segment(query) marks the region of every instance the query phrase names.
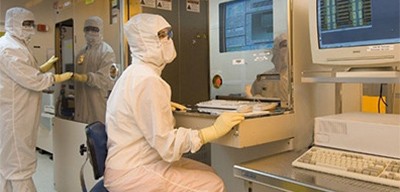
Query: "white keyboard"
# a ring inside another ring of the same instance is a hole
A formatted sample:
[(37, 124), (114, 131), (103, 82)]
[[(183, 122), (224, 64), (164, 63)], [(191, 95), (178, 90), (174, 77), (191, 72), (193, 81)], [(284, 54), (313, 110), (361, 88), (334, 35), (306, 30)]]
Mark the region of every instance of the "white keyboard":
[(201, 108), (210, 108), (214, 109), (231, 110), (235, 110), (239, 112), (263, 111), (271, 110), (276, 108), (278, 104), (277, 102), (259, 102), (251, 101), (231, 100), (222, 100), (212, 99), (214, 100), (210, 100), (197, 103), (196, 105)]
[(389, 158), (353, 152), (318, 147), (314, 146), (307, 151), (294, 161), (292, 163), (293, 166), (306, 169), (337, 175), (370, 182), (392, 186), (400, 188), (400, 159)]
[(278, 105), (278, 102), (260, 102), (250, 101), (234, 100), (230, 100), (212, 99), (214, 100), (203, 101), (205, 102), (200, 102), (196, 104), (198, 108), (197, 109), (198, 111), (215, 115), (219, 115), (224, 112), (228, 111), (237, 112), (243, 113), (245, 117), (257, 117), (261, 116), (270, 115), (271, 114), (271, 110), (275, 109)]

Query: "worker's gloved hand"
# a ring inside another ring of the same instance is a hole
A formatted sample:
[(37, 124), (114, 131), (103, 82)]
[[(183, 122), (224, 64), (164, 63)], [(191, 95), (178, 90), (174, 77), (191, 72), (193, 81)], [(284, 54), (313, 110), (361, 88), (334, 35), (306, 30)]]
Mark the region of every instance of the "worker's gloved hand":
[(73, 73), (71, 72), (64, 72), (66, 73), (59, 74), (55, 74), (53, 75), (54, 79), (55, 84), (56, 83), (60, 83), (68, 80), (72, 77)]
[(53, 55), (51, 58), (39, 67), (40, 72), (44, 73), (48, 71), (52, 68), (54, 63), (59, 59)]
[(244, 120), (244, 116), (242, 113), (232, 112), (224, 112), (218, 117), (213, 125), (209, 127), (204, 128), (200, 130), (200, 134), (202, 141), (203, 144), (207, 143), (220, 137), (224, 135), (229, 132), (232, 128), (234, 126), (238, 124), (242, 121)]
[(87, 82), (88, 78), (88, 77), (86, 74), (82, 74), (74, 73), (73, 78), (75, 81), (86, 82)]
[(185, 106), (171, 101), (171, 107), (172, 111), (178, 110), (181, 111), (186, 111), (187, 108)]

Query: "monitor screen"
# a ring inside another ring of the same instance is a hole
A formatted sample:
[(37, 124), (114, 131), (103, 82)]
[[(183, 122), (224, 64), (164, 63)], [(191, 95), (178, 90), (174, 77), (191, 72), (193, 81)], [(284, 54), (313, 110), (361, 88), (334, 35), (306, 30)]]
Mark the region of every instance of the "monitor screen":
[(332, 0), (319, 0), (317, 8), (318, 12), (317, 18), (318, 24), (319, 46), (321, 49), (341, 47), (348, 47), (364, 45), (387, 44), (396, 43), (400, 43), (400, 35), (399, 0)]
[(309, 0), (309, 19), (311, 50), (313, 63), (335, 67), (359, 67), (400, 66), (400, 0)]
[(274, 35), (273, 24), (273, 0), (239, 0), (235, 1), (232, 1), (219, 4), (220, 34), (220, 52), (229, 52), (251, 50), (264, 49), (272, 47)]

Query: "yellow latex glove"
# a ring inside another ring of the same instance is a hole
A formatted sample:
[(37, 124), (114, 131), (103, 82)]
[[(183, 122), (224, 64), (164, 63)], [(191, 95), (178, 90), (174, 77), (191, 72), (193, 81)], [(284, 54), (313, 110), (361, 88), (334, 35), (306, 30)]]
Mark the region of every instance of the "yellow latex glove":
[(54, 63), (59, 59), (53, 55), (51, 58), (39, 67), (40, 72), (44, 73), (48, 71), (52, 68)]
[(244, 120), (244, 116), (242, 113), (232, 112), (224, 112), (218, 117), (213, 125), (209, 127), (204, 128), (200, 130), (200, 134), (202, 141), (203, 144), (207, 143), (218, 138), (223, 136), (231, 130), (234, 126), (238, 124), (242, 121)]
[(172, 111), (178, 110), (181, 111), (186, 111), (187, 108), (185, 106), (171, 101), (171, 107)]
[(55, 84), (56, 83), (60, 83), (68, 80), (72, 77), (73, 73), (71, 72), (64, 72), (66, 73), (59, 74), (55, 74), (53, 75), (54, 79)]
[(87, 82), (88, 78), (88, 77), (86, 74), (82, 74), (74, 73), (73, 78), (75, 81), (86, 82)]

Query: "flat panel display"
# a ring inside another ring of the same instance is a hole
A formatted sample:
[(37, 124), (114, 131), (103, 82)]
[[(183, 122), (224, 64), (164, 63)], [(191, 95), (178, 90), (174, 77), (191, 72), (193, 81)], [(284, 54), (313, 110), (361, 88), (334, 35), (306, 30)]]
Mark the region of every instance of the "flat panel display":
[(273, 0), (240, 0), (238, 1), (233, 1), (219, 4), (220, 34), (220, 52), (229, 52), (251, 50), (264, 49), (272, 47), (274, 35), (273, 22)]

